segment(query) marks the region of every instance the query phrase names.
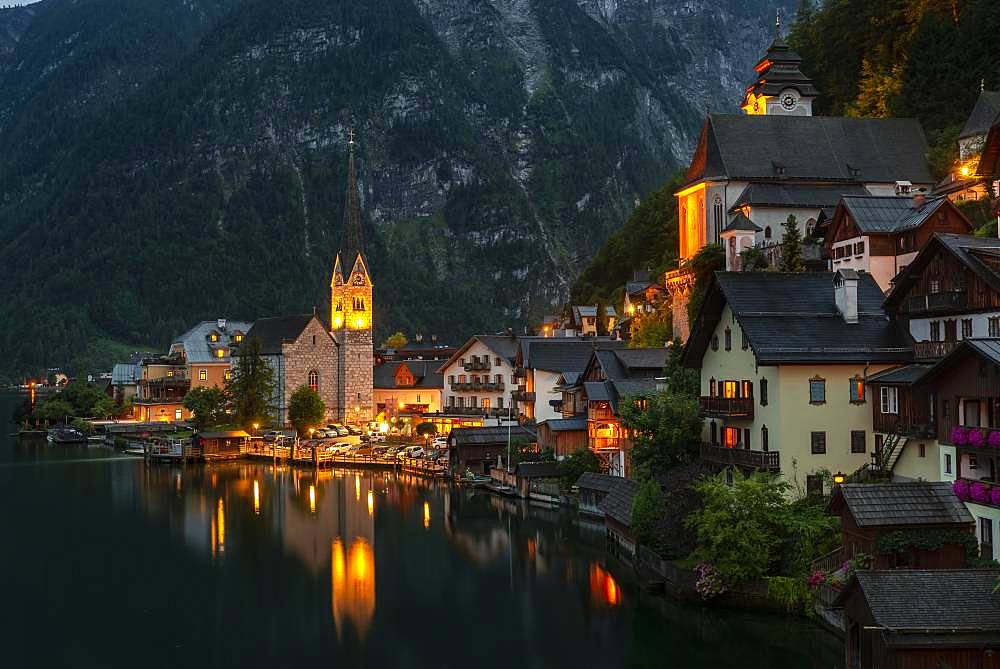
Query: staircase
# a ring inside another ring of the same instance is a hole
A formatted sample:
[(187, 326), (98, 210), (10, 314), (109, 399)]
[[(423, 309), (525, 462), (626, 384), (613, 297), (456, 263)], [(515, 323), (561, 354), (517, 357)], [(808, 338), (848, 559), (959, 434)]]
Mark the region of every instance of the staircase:
[(882, 445), (877, 460), (884, 472), (891, 473), (909, 439), (910, 438), (897, 433), (888, 434)]

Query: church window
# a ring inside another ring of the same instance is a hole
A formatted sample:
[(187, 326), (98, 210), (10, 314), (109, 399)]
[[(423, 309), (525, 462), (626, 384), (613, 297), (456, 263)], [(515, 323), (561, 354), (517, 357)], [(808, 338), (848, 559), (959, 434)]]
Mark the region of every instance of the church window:
[(338, 301), (335, 308), (335, 311), (340, 312), (344, 311), (343, 310), (343, 306), (341, 301)]
[(722, 197), (716, 194), (713, 199), (713, 219), (715, 234), (715, 240), (718, 242), (722, 228), (723, 216)]
[(724, 331), (725, 337), (725, 350), (730, 352), (732, 345), (732, 333), (731, 328), (727, 326)]
[(772, 237), (772, 231), (770, 226), (766, 226), (764, 232), (764, 238), (770, 240)]
[(311, 370), (308, 375), (308, 384), (310, 388), (314, 391), (318, 391), (319, 383), (319, 373), (315, 370)]
[(315, 334), (313, 334), (312, 337), (312, 345), (315, 346), (317, 342), (317, 339)]

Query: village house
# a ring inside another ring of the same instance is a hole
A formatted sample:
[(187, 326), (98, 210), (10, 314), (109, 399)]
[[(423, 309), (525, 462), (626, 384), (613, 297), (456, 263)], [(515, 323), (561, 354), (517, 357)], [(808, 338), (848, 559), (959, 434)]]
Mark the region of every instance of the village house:
[(834, 605), (843, 610), (846, 629), (845, 657), (847, 669), (908, 669), (916, 667), (977, 667), (985, 669), (997, 667), (1000, 654), (1000, 595), (994, 592), (1000, 570), (946, 569), (923, 570), (921, 569), (858, 571), (838, 597)]
[(921, 193), (910, 197), (884, 196), (844, 196), (837, 207), (824, 241), (824, 255), (829, 258), (833, 270), (852, 269), (872, 274), (883, 291), (888, 291), (894, 278), (911, 262), (935, 233), (969, 234), (972, 230), (972, 222), (950, 201), (945, 197), (927, 198)]
[(141, 422), (151, 422), (156, 421), (169, 422), (189, 420), (193, 414), (181, 404), (191, 385), (187, 365), (178, 357), (156, 357), (144, 360), (140, 366), (140, 374), (133, 403), (135, 418)]
[(537, 443), (536, 433), (527, 427), (515, 424), (481, 427), (457, 427), (452, 429), (448, 437), (449, 457), (449, 468), (452, 473), (460, 476), (469, 471), (478, 475), (490, 475), (490, 469), (502, 462), (507, 463), (508, 445), (518, 442), (533, 444)]
[(442, 414), (455, 418), (470, 417), (476, 420), (459, 423), (465, 425), (482, 424), (482, 418), (517, 418), (515, 401), (533, 401), (533, 396), (519, 387), (514, 361), (518, 350), (518, 339), (515, 334), (500, 335), (478, 335), (471, 338), (437, 370), (444, 380)]
[(615, 308), (609, 305), (604, 307), (604, 312), (599, 321), (598, 314), (599, 305), (585, 305), (583, 306), (573, 306), (571, 310), (572, 318), (572, 327), (575, 332), (584, 336), (597, 336), (602, 333), (606, 335), (613, 330), (619, 318)]
[[(408, 420), (411, 424), (425, 422), (422, 415), (439, 413), (442, 406), (443, 378), (437, 369), (441, 362), (435, 360), (410, 359), (406, 360), (388, 361), (376, 366), (374, 372), (374, 399), (377, 422), (387, 422), (402, 418)], [(438, 427), (438, 433), (447, 433), (447, 426), (443, 424)]]
[(774, 272), (717, 273), (708, 288), (683, 356), (684, 365), (700, 370), (701, 386), (700, 408), (705, 419), (701, 459), (722, 468), (736, 467), (780, 473), (798, 495), (823, 491), (823, 472), (850, 473), (869, 463), (873, 447), (871, 397), (866, 388), (866, 376), (911, 359), (912, 349), (906, 330), (891, 320), (881, 308), (883, 294), (871, 275), (844, 270), (837, 272), (778, 273)]
[[(685, 339), (688, 334), (687, 304), (693, 275), (682, 265), (708, 243), (722, 243), (722, 235), (739, 213), (752, 222), (753, 243), (774, 261), (779, 257), (782, 226), (792, 214), (806, 239), (813, 235), (821, 214), (832, 212), (843, 196), (907, 196), (934, 185), (926, 160), (927, 144), (922, 128), (916, 119), (841, 118), (812, 116), (812, 101), (818, 93), (800, 69), (801, 58), (778, 36), (758, 65), (756, 81), (749, 87), (743, 101), (744, 115), (711, 114), (707, 117), (681, 189), (677, 193), (681, 269), (668, 273), (664, 281), (672, 296), (674, 335)], [(746, 238), (734, 239), (734, 257), (745, 248)]]
[(991, 126), (1000, 119), (1000, 92), (983, 90), (958, 136), (959, 159), (943, 180), (936, 184), (933, 195), (944, 195), (954, 202), (973, 201), (989, 197), (992, 184), (978, 169)]

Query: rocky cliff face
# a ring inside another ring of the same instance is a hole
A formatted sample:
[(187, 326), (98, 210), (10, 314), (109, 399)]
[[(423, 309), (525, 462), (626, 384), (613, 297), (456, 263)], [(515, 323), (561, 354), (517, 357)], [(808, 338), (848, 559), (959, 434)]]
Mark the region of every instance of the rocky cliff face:
[[(357, 129), (360, 175), (380, 330), (433, 331), (456, 341), (473, 331), (520, 324), (558, 305), (586, 260), (640, 199), (686, 160), (706, 107), (731, 110), (773, 31), (773, 6), (757, 0), (371, 0), (44, 0), (0, 66), (0, 155), (11, 157), (0, 162), (0, 285), (6, 286), (0, 317), (21, 324), (0, 338), (16, 369), (70, 361), (89, 336), (162, 343), (198, 317), (253, 317), (321, 307), (332, 259), (339, 243), (347, 129)], [(41, 349), (25, 341), (52, 341)]]

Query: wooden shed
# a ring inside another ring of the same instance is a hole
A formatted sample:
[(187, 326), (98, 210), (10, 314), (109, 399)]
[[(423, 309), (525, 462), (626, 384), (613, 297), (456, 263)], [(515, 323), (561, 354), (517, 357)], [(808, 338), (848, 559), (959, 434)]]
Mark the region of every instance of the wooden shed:
[(250, 435), (246, 432), (241, 430), (225, 431), (203, 432), (199, 433), (196, 439), (196, 447), (200, 449), (202, 457), (206, 459), (227, 459), (240, 457), (245, 452)]
[(844, 611), (846, 665), (848, 669), (1000, 669), (1000, 594), (993, 592), (1000, 574), (998, 569), (982, 570), (959, 569), (955, 570), (912, 570), (858, 571), (833, 604)]
[(850, 558), (860, 553), (873, 556), (875, 569), (914, 568), (960, 568), (966, 565), (966, 547), (962, 535), (974, 536), (975, 527), (973, 518), (948, 482), (909, 482), (905, 483), (846, 484), (835, 486), (828, 508), (828, 512), (840, 516), (843, 538), (844, 558)]
[(540, 448), (551, 448), (557, 457), (563, 457), (588, 448), (587, 421), (586, 415), (577, 417), (545, 420), (538, 424), (538, 442)]

